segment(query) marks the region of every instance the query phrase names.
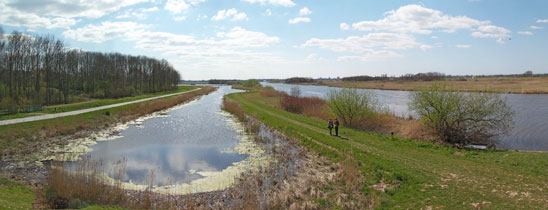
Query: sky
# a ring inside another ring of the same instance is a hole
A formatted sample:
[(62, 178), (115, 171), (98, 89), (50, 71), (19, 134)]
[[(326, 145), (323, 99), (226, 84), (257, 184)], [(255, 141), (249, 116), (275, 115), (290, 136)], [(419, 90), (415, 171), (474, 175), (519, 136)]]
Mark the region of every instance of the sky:
[(323, 0), (0, 0), (0, 25), (6, 34), (17, 30), (24, 33), (43, 35), (49, 34), (63, 40), (69, 47), (88, 51), (117, 52), (133, 55), (141, 55), (168, 60), (181, 74), (184, 80), (274, 78), (302, 77), (329, 78), (362, 75), (377, 76), (381, 75), (396, 76), (410, 73), (429, 72), (439, 72), (452, 75), (520, 74), (530, 70), (536, 73), (548, 73), (548, 0), (425, 0), (419, 1)]

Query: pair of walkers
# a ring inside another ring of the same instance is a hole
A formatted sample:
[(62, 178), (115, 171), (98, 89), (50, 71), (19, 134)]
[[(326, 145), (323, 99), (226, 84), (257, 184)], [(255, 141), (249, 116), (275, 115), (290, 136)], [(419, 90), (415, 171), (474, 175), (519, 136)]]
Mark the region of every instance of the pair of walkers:
[(328, 123), (328, 127), (330, 134), (331, 136), (332, 134), (332, 129), (335, 128), (335, 136), (338, 136), (338, 129), (340, 124), (337, 118), (336, 117), (334, 122), (332, 119), (329, 119)]

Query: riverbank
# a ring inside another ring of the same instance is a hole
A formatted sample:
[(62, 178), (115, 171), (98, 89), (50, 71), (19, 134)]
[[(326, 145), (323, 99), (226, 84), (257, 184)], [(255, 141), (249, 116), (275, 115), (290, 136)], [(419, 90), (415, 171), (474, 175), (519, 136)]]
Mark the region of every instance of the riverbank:
[(318, 85), (334, 87), (371, 89), (390, 90), (400, 90), (411, 91), (417, 88), (429, 87), (435, 84), (444, 84), (456, 91), (475, 92), (511, 93), (524, 94), (548, 94), (548, 77), (544, 76), (542, 77), (490, 77), (480, 78), (448, 79), (440, 81), (408, 81), (404, 80), (386, 81), (369, 81), (363, 82), (341, 81), (319, 81), (312, 83), (304, 83), (300, 85)]
[(548, 171), (548, 154), (539, 152), (495, 151), (485, 151), (463, 150), (409, 139), (373, 134), (343, 127), (340, 131), (343, 138), (329, 136), (324, 121), (286, 112), (263, 103), (269, 100), (267, 96), (260, 100), (257, 91), (239, 94), (232, 94), (227, 97), (239, 103), (244, 111), (269, 126), (292, 138), (298, 139), (308, 148), (335, 162), (350, 158), (355, 160), (355, 166), (363, 177), (365, 194), (381, 193), (377, 207), (414, 209), (427, 208), (444, 208), (467, 209), (479, 208), (496, 209), (539, 209), (548, 205), (548, 187), (546, 183)]

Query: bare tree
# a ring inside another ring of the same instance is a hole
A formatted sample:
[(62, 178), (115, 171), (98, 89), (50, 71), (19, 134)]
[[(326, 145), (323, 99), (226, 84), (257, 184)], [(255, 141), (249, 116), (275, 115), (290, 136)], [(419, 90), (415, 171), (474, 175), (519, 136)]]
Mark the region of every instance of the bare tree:
[(123, 97), (132, 95), (176, 89), (181, 76), (166, 60), (158, 60), (141, 56), (130, 56), (117, 53), (105, 53), (87, 52), (79, 50), (69, 50), (63, 42), (51, 36), (30, 36), (17, 32), (7, 35), (7, 42), (0, 38), (0, 108), (16, 105), (26, 105), (30, 103), (39, 104), (48, 104), (69, 103), (71, 94), (86, 94), (90, 97), (109, 98)]

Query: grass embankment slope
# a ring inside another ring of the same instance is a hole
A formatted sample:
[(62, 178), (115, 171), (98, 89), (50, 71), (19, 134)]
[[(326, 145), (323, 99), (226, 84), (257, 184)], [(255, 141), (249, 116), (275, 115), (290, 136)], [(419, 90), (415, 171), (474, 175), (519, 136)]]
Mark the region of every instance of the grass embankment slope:
[(197, 88), (195, 87), (184, 86), (180, 86), (175, 90), (167, 91), (155, 93), (145, 94), (140, 95), (131, 97), (127, 97), (115, 99), (101, 99), (75, 103), (71, 104), (67, 104), (50, 106), (44, 107), (44, 110), (42, 111), (30, 113), (19, 113), (17, 114), (0, 116), (0, 120), (5, 120), (12, 119), (21, 118), (39, 115), (44, 114), (49, 114), (67, 112), (108, 105), (126, 102), (138, 100), (148, 98), (181, 92), (192, 90)]
[(472, 209), (476, 208), (497, 209), (542, 209), (548, 207), (548, 153), (507, 151), (468, 151), (412, 140), (389, 137), (341, 127), (340, 132), (344, 139), (330, 136), (327, 131), (326, 122), (291, 113), (266, 105), (270, 99), (255, 92), (230, 94), (229, 98), (239, 103), (245, 112), (287, 135), (300, 140), (308, 148), (328, 157), (336, 162), (349, 158), (354, 159), (359, 170), (364, 174), (365, 179), (364, 193), (370, 193), (372, 189), (384, 191), (380, 207), (414, 209), (429, 208)]
[(360, 88), (369, 89), (398, 90), (404, 90), (411, 91), (418, 87), (429, 87), (435, 84), (445, 84), (457, 91), (476, 92), (484, 91), (500, 93), (538, 94), (548, 94), (548, 76), (540, 76), (538, 77), (498, 77), (476, 78), (467, 78), (465, 82), (458, 79), (448, 79), (441, 81), (407, 81), (403, 80), (389, 81), (373, 81), (361, 82), (339, 81), (322, 81), (311, 84), (319, 85), (323, 85), (335, 87)]

